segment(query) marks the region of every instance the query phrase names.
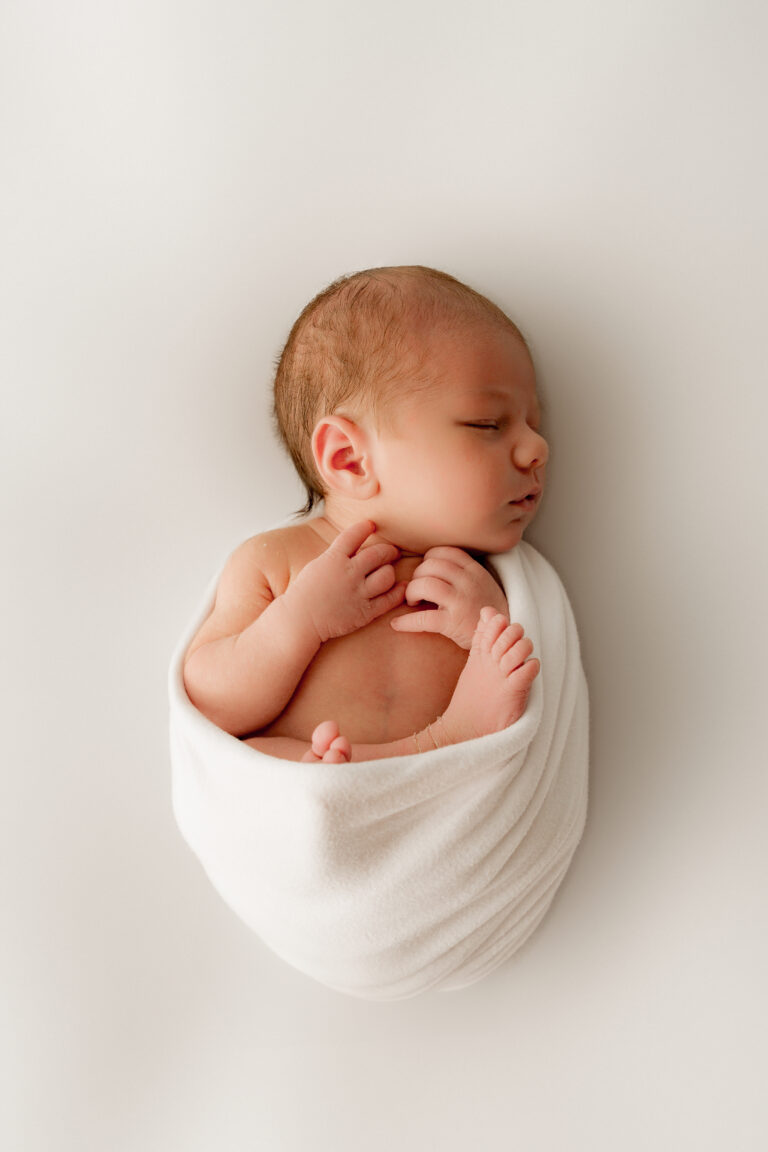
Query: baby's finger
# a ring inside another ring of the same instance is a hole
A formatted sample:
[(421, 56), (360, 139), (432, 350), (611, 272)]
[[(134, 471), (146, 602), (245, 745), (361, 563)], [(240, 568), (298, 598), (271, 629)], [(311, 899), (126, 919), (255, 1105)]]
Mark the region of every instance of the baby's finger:
[(462, 578), (464, 570), (457, 565), (449, 561), (431, 557), (426, 557), (413, 572), (412, 580), (423, 577), (432, 576), (442, 579), (449, 583), (454, 583)]
[(411, 580), (408, 584), (406, 599), (409, 604), (414, 605), (422, 601), (426, 601), (442, 606), (447, 606), (448, 601), (452, 599), (453, 588), (451, 584), (444, 580), (436, 577), (427, 576)]
[(371, 599), (389, 590), (395, 584), (395, 572), (392, 564), (386, 564), (375, 569), (371, 574), (366, 577), (364, 582), (366, 594)]
[(427, 609), (397, 616), (392, 619), (391, 626), (395, 631), (412, 633), (423, 632), (438, 633), (442, 631), (442, 614), (439, 610)]
[(373, 598), (369, 601), (369, 605), (373, 612), (371, 619), (376, 619), (403, 603), (406, 586), (406, 581), (400, 581), (389, 590), (382, 594)]
[(359, 571), (366, 575), (383, 565), (392, 564), (400, 555), (399, 549), (394, 545), (383, 542), (363, 548), (352, 558)]
[(468, 553), (461, 549), (453, 546), (437, 546), (427, 550), (423, 559), (433, 559), (447, 561), (462, 568), (477, 563)]
[(350, 557), (354, 555), (368, 537), (375, 532), (376, 526), (373, 521), (365, 520), (356, 523), (341, 531), (330, 546), (328, 550), (337, 550)]

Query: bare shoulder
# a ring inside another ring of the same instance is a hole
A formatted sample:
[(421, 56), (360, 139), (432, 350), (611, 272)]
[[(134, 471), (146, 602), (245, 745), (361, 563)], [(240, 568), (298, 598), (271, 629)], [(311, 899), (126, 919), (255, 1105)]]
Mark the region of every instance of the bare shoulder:
[(323, 552), (327, 545), (314, 529), (310, 520), (266, 532), (246, 540), (229, 559), (228, 566), (231, 562), (234, 567), (242, 567), (247, 571), (254, 567), (264, 573), (274, 596), (282, 594), (290, 582), (304, 566)]
[(237, 635), (250, 625), (276, 597), (284, 592), (291, 580), (304, 565), (323, 549), (315, 533), (304, 523), (258, 534), (241, 543), (229, 557), (220, 577), (212, 610), (193, 640), (187, 652), (187, 658), (200, 646), (223, 637)]

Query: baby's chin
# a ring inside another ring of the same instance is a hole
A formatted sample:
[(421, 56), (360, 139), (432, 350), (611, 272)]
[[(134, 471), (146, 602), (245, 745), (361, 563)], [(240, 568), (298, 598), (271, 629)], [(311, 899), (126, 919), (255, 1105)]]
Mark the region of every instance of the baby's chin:
[(515, 522), (496, 532), (481, 536), (469, 541), (463, 546), (464, 550), (474, 555), (481, 555), (498, 554), (506, 552), (517, 546), (521, 541), (529, 523), (527, 520), (523, 522)]
[(453, 547), (458, 548), (474, 556), (481, 556), (508, 551), (521, 542), (527, 523), (516, 522), (496, 531), (471, 533), (456, 535), (450, 532), (439, 536), (434, 532), (419, 534), (403, 532), (398, 540), (396, 535), (386, 537), (399, 548), (402, 556), (422, 556), (433, 547)]

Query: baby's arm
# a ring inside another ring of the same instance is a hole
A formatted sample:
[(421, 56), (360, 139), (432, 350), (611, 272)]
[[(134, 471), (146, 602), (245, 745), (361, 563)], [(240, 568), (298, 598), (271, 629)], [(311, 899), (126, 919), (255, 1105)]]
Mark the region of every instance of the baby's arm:
[(268, 574), (279, 566), (280, 538), (267, 536), (248, 542), (232, 555), (221, 578), (213, 612), (189, 648), (184, 667), (185, 688), (191, 700), (213, 723), (237, 737), (266, 727), (285, 709), (301, 678), (324, 641), (354, 632), (403, 602), (406, 584), (396, 583), (392, 563), (400, 553), (389, 543), (360, 547), (376, 529), (369, 520), (347, 528), (321, 555), (304, 566), (281, 595), (274, 596)]
[(488, 605), (504, 616), (508, 611), (506, 596), (489, 571), (464, 551), (456, 547), (445, 546), (428, 549), (422, 562), (415, 570), (406, 590), (406, 600), (411, 606), (426, 601), (436, 605), (435, 609), (424, 609), (395, 617), (390, 624), (394, 630), (405, 632), (430, 632), (444, 635), (466, 650), (470, 649), (482, 608)]

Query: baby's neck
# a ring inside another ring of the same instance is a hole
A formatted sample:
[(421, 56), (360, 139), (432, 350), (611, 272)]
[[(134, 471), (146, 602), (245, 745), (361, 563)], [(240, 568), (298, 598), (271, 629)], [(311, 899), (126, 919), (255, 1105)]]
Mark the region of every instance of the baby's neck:
[[(351, 513), (347, 510), (329, 509), (327, 506), (321, 514), (311, 519), (310, 524), (328, 545), (345, 529), (368, 518), (366, 514), (354, 509)], [(422, 558), (423, 553), (403, 545), (401, 541), (377, 531), (366, 540), (364, 547), (368, 547), (377, 543), (387, 543), (392, 544), (400, 550), (401, 558), (414, 557)]]
[[(326, 507), (320, 514), (312, 518), (309, 522), (326, 545), (330, 545), (344, 529), (367, 518), (356, 509), (351, 515), (339, 515), (334, 508), (329, 511)], [(388, 543), (398, 548), (400, 555), (398, 563), (404, 570), (417, 567), (428, 548), (444, 545), (444, 541), (435, 541), (426, 545), (420, 550), (405, 545), (393, 535), (387, 536), (377, 531), (365, 541), (364, 548), (376, 543)], [(473, 551), (469, 553), (481, 564), (487, 567), (485, 555)], [(397, 573), (398, 579), (404, 578), (398, 567)]]

